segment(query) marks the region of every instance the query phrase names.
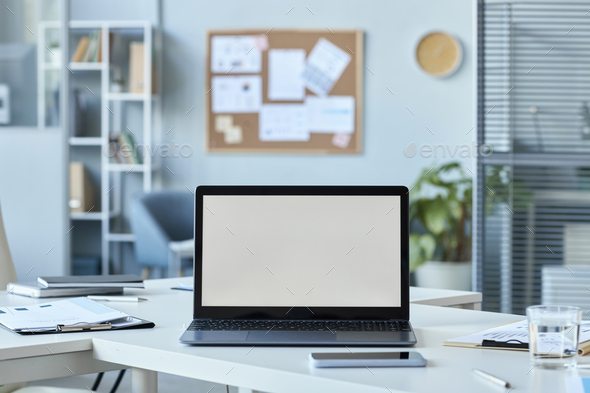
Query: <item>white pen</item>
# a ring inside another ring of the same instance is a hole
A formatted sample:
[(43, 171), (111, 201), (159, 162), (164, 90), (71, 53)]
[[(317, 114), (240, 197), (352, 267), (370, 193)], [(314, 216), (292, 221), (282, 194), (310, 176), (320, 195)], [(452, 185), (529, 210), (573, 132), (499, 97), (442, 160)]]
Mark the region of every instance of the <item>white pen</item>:
[(501, 379), (488, 373), (478, 369), (472, 369), (473, 372), (477, 375), (488, 380), (489, 381), (499, 386), (505, 387), (506, 388), (510, 388), (511, 386), (508, 382)]
[(97, 301), (102, 301), (123, 302), (135, 302), (146, 301), (147, 299), (135, 296), (87, 296), (89, 299)]

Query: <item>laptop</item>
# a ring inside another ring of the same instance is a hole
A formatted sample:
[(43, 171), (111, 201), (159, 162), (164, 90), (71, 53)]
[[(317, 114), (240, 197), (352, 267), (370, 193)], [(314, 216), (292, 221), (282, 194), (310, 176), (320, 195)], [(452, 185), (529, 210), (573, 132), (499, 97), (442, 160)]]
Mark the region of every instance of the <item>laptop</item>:
[(408, 188), (401, 186), (198, 186), (195, 195), (195, 237), (193, 322), (180, 338), (181, 343), (196, 345), (211, 345), (340, 346), (407, 346), (417, 344), (409, 319), (409, 273)]

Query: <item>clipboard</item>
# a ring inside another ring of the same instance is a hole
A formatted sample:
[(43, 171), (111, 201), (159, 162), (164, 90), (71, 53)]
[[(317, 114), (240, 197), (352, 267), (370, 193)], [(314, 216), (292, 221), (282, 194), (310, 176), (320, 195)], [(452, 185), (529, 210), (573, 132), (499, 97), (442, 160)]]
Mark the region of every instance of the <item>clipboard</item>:
[(17, 307), (0, 307), (0, 326), (21, 335), (82, 332), (112, 330), (151, 328), (156, 327), (153, 322), (135, 317), (84, 297), (80, 297), (45, 303), (41, 303)]
[(118, 326), (116, 321), (112, 321), (103, 323), (79, 323), (68, 325), (57, 325), (55, 329), (53, 330), (33, 331), (29, 329), (15, 330), (10, 330), (20, 335), (54, 334), (63, 333), (73, 333), (80, 332), (101, 331), (120, 330), (154, 328), (156, 324), (150, 321), (129, 316), (131, 317), (127, 318), (133, 320), (128, 322), (123, 326)]
[[(454, 341), (451, 339), (442, 343), (443, 346), (447, 346), (469, 348), (475, 348), (520, 351), (529, 351), (529, 343), (514, 339), (504, 341), (498, 340), (491, 340), (485, 339), (480, 342), (466, 342)], [(578, 344), (578, 354), (582, 356), (590, 354), (590, 339), (583, 341)], [(522, 322), (521, 320), (500, 325), (474, 333), (473, 335), (480, 334), (518, 322)], [(468, 336), (459, 337), (459, 338), (468, 337)]]

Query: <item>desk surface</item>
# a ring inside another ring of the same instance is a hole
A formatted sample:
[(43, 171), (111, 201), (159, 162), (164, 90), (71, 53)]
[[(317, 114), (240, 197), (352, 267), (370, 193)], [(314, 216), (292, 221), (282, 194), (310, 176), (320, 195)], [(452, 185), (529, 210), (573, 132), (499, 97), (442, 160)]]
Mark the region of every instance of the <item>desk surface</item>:
[[(295, 347), (291, 348), (251, 347), (192, 347), (180, 344), (178, 339), (191, 319), (192, 292), (169, 290), (179, 280), (156, 280), (146, 282), (146, 290), (130, 290), (129, 294), (140, 294), (150, 300), (140, 303), (107, 303), (111, 306), (132, 315), (154, 321), (156, 329), (50, 335), (19, 336), (7, 331), (0, 331), (0, 361), (28, 357), (48, 357), (60, 353), (92, 350), (96, 359), (129, 367), (141, 368), (269, 392), (323, 392), (328, 391), (351, 392), (363, 391), (374, 392), (444, 392), (494, 392), (503, 391), (472, 374), (471, 368), (480, 368), (510, 382), (516, 387), (513, 391), (557, 392), (565, 391), (564, 377), (577, 373), (590, 377), (590, 371), (561, 372), (531, 369), (526, 352), (443, 347), (440, 343), (451, 338), (523, 318), (520, 316), (411, 304), (411, 318), (419, 343), (408, 350), (420, 351), (429, 362), (426, 368), (316, 369), (309, 367), (307, 357), (310, 352), (348, 352), (348, 348), (323, 348)], [(0, 296), (0, 305), (24, 305), (40, 301), (13, 295)], [(384, 348), (351, 348), (352, 351), (389, 351)], [(4, 362), (0, 362), (0, 376)], [(74, 364), (71, 371), (77, 371)]]

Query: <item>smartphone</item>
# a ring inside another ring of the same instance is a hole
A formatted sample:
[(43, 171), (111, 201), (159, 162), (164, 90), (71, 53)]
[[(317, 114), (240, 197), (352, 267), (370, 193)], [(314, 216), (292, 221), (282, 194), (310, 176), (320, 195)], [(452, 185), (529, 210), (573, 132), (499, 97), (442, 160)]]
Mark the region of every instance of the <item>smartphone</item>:
[(344, 367), (424, 367), (428, 361), (418, 352), (359, 352), (355, 353), (347, 352), (341, 352), (339, 353), (310, 353), (309, 358), (311, 365), (317, 368)]

